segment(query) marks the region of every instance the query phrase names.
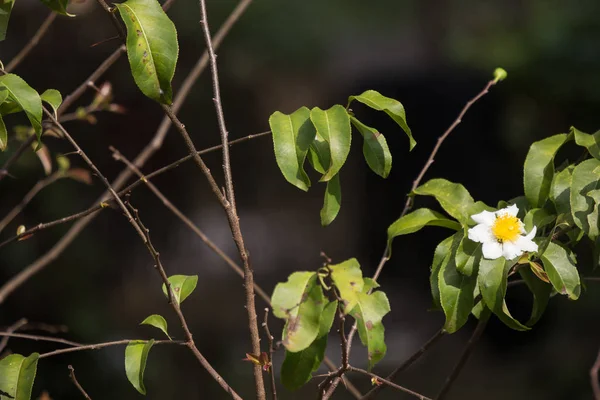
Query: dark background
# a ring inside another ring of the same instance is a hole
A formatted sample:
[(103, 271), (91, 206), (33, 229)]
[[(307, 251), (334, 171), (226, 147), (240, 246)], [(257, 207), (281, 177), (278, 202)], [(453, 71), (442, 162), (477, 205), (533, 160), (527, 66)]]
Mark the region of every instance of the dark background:
[[(362, 107), (353, 107), (362, 120), (385, 134), (394, 158), (391, 176), (384, 181), (369, 170), (361, 155), (361, 140), (355, 136), (351, 153), (341, 175), (343, 202), (339, 216), (329, 228), (320, 227), (319, 214), (324, 188), (313, 173), (313, 187), (305, 194), (287, 183), (277, 169), (269, 136), (233, 147), (231, 154), (241, 224), (254, 265), (256, 281), (269, 292), (293, 271), (317, 269), (324, 251), (336, 262), (356, 256), (367, 276), (373, 273), (384, 248), (386, 227), (398, 217), (411, 184), (440, 135), (457, 116), (464, 103), (482, 89), (496, 66), (505, 67), (509, 77), (475, 105), (444, 145), (426, 178), (441, 177), (465, 184), (475, 199), (493, 204), (522, 194), (522, 165), (530, 142), (576, 127), (590, 133), (600, 126), (599, 1), (434, 1), (293, 1), (255, 0), (218, 51), (224, 109), (232, 139), (267, 130), (269, 115), (276, 110), (288, 113), (303, 105), (327, 108), (369, 88), (402, 101), (418, 145), (410, 154), (405, 134), (386, 117)], [(117, 210), (103, 211), (60, 257), (9, 297), (0, 307), (0, 327), (21, 319), (69, 326), (66, 338), (86, 343), (162, 336), (157, 330), (137, 325), (149, 314), (165, 315), (175, 338), (183, 335), (161, 292), (151, 258), (130, 225)], [(553, 298), (543, 319), (531, 332), (513, 332), (493, 318), (453, 390), (450, 399), (591, 399), (589, 374), (599, 346), (598, 295), (592, 283), (576, 303), (561, 296)], [(182, 305), (200, 350), (242, 397), (253, 398), (251, 365), (240, 361), (250, 349), (242, 281), (143, 186), (130, 197), (150, 231), (169, 274), (199, 274), (198, 290)], [(380, 279), (393, 311), (384, 319), (388, 354), (374, 371), (384, 376), (422, 345), (443, 323), (443, 314), (430, 311), (429, 269), (435, 245), (450, 233), (438, 227), (395, 240), (393, 257)], [(78, 18), (59, 17), (35, 51), (14, 71), (40, 92), (54, 87), (66, 95), (76, 88), (119, 45), (115, 39), (90, 47), (115, 35), (113, 24), (94, 1), (87, 0), (72, 7)], [(137, 91), (124, 56), (101, 80), (112, 82), (116, 101), (128, 110), (128, 115), (98, 114), (98, 125), (72, 121), (65, 125), (106, 176), (113, 179), (123, 166), (112, 159), (108, 146), (113, 145), (131, 160), (146, 145), (163, 116), (160, 108)], [(75, 366), (79, 380), (95, 400), (141, 398), (125, 379), (122, 346), (43, 359), (40, 363), (34, 390), (36, 396), (46, 389), (54, 399), (80, 398), (68, 377), (67, 364)], [(184, 348), (158, 346), (151, 351), (146, 372), (147, 399), (227, 398), (222, 390)], [(154, 180), (158, 187), (235, 260), (237, 254), (223, 213), (199, 170), (190, 162)], [(8, 238), (21, 223), (30, 226), (85, 210), (105, 188), (97, 178), (91, 187), (65, 179), (44, 190), (0, 236)], [(399, 378), (400, 383), (431, 397), (437, 393), (476, 324), (471, 320), (460, 333), (447, 337)], [(219, 143), (209, 73), (203, 74), (180, 114), (199, 149)], [(181, 51), (174, 83), (175, 91), (204, 49), (198, 2), (177, 0), (169, 13), (178, 28)], [(63, 225), (0, 249), (0, 284), (46, 252), (69, 228)], [(6, 41), (0, 43), (0, 59), (6, 64), (36, 31), (48, 12), (38, 1), (19, 0), (14, 8)], [(44, 173), (36, 157), (29, 151), (10, 172), (17, 178), (0, 182), (0, 216), (9, 211)], [(171, 131), (162, 148), (143, 170), (149, 172), (187, 154), (179, 135)], [(508, 295), (512, 313), (526, 320), (532, 303), (527, 292), (515, 288)], [(210, 23), (214, 32), (236, 2), (208, 1)], [(25, 354), (50, 351), (55, 345), (13, 339), (9, 349)], [(280, 398), (313, 398), (316, 381), (294, 395), (280, 388)], [(72, 151), (67, 143), (50, 137), (44, 141), (54, 153)], [(357, 339), (351, 363), (365, 367), (366, 355)], [(204, 158), (221, 182), (219, 152)], [(332, 334), (327, 355), (339, 361), (339, 345)], [(365, 393), (371, 383), (361, 375), (351, 379)], [(0, 158), (0, 164), (19, 146), (14, 139)], [(410, 398), (389, 389), (380, 398)], [(25, 122), (12, 115), (5, 120), (9, 127)], [(271, 319), (271, 330), (281, 333), (281, 322)], [(341, 387), (333, 398), (351, 398)], [(428, 199), (419, 199), (417, 205), (436, 206)], [(73, 165), (85, 167), (83, 161), (71, 155)], [(93, 96), (89, 92), (79, 103), (87, 105)], [(257, 298), (260, 319), (265, 303)], [(281, 366), (281, 352), (274, 363)]]

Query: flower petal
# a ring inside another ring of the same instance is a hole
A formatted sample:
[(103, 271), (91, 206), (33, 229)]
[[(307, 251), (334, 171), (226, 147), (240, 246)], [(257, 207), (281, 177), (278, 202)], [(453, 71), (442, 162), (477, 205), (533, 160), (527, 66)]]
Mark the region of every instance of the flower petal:
[(491, 241), (495, 241), (493, 234), (490, 227), (485, 224), (481, 223), (468, 230), (468, 238), (475, 242), (483, 243)]
[(538, 245), (532, 241), (528, 234), (527, 236), (519, 236), (515, 242), (515, 245), (519, 247), (522, 251), (533, 252), (537, 251), (538, 249)]
[(495, 221), (496, 217), (496, 213), (495, 212), (485, 211), (485, 210), (480, 213), (471, 216), (471, 217), (476, 223), (480, 224), (484, 224), (490, 226), (492, 226)]
[[(518, 241), (518, 239), (517, 240), (516, 242), (505, 241), (502, 246), (502, 254), (506, 260), (511, 260), (523, 254), (523, 249), (519, 246)], [(518, 238), (520, 238), (524, 238), (522, 236)]]
[(519, 211), (518, 207), (514, 204), (513, 205), (497, 211), (496, 214), (496, 215), (500, 216), (501, 215), (507, 214), (512, 216), (516, 216), (517, 215)]
[(489, 259), (496, 259), (502, 256), (502, 246), (499, 242), (495, 241), (485, 241), (482, 246), (482, 250), (484, 258)]
[(530, 240), (534, 238), (537, 231), (537, 227), (535, 226), (533, 226), (532, 230), (524, 237)]

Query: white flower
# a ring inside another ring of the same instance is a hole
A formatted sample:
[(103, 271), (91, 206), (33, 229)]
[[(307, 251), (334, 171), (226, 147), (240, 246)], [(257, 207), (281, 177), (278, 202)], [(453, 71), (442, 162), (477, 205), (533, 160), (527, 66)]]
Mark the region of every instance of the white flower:
[(513, 205), (495, 212), (484, 211), (470, 217), (479, 224), (468, 230), (468, 238), (473, 241), (482, 243), (482, 250), (484, 258), (489, 259), (496, 259), (502, 256), (507, 260), (511, 260), (521, 255), (525, 252), (532, 252), (538, 250), (538, 245), (532, 241), (536, 233), (536, 226), (525, 236), (524, 223), (517, 217), (518, 209), (516, 205)]

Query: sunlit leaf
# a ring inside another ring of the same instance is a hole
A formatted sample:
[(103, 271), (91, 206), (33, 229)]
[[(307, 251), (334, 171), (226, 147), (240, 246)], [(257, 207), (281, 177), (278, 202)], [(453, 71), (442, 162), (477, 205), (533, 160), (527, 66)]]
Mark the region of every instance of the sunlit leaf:
[(316, 132), (314, 141), (310, 144), (308, 153), (307, 158), (315, 170), (321, 174), (325, 174), (331, 163), (331, 157), (329, 145), (320, 133)]
[(354, 117), (351, 117), (351, 123), (360, 133), (363, 137), (363, 154), (366, 161), (372, 171), (383, 178), (387, 178), (391, 170), (392, 164), (392, 157), (386, 140), (384, 136), (374, 128), (367, 126)]
[(0, 116), (0, 151), (2, 151), (6, 150), (8, 143), (8, 134), (7, 129), (1, 115)]
[[(190, 276), (182, 275), (174, 275), (168, 278), (174, 295), (174, 299), (179, 305), (193, 292), (197, 285), (198, 279), (197, 275)], [(164, 283), (162, 286), (163, 293), (168, 297), (167, 287)]]
[(0, 360), (0, 391), (9, 394), (0, 397), (1, 398), (5, 397), (17, 400), (30, 400), (33, 386), (37, 370), (37, 365), (39, 357), (39, 353), (34, 353), (29, 356), (25, 357), (19, 354), (11, 354)]
[(554, 157), (562, 145), (568, 140), (570, 136), (566, 134), (558, 134), (532, 144), (526, 158), (524, 166), (524, 187), (525, 195), (529, 203), (532, 208), (542, 208), (547, 199), (554, 173)]
[(157, 0), (128, 0), (123, 3), (115, 4), (127, 28), (127, 35), (126, 42), (128, 57), (132, 74), (137, 85), (146, 96), (157, 101), (168, 105), (172, 103), (172, 90), (171, 83), (175, 70), (179, 50), (175, 26), (163, 10)]
[(172, 339), (171, 338), (168, 333), (168, 326), (166, 321), (163, 316), (156, 314), (154, 314), (149, 316), (140, 323), (140, 325), (149, 325), (157, 328), (164, 332), (166, 336), (170, 339)]
[(556, 243), (551, 242), (544, 253), (540, 257), (543, 263), (546, 272), (551, 283), (558, 293), (568, 296), (572, 300), (578, 299), (581, 291), (581, 287), (579, 274), (575, 265), (575, 260), (574, 255)]
[(128, 344), (125, 351), (125, 364), (126, 376), (130, 382), (138, 392), (144, 395), (146, 394), (146, 389), (144, 383), (144, 373), (149, 352), (154, 343), (154, 339), (149, 341), (136, 341)]
[(454, 235), (447, 238), (440, 243), (438, 245), (435, 250), (431, 268), (430, 279), (430, 286), (432, 293), (433, 305), (435, 309), (442, 309), (440, 297), (439, 284), (439, 272), (443, 264), (449, 262), (455, 248), (459, 244), (463, 234), (462, 232), (459, 232)]
[(62, 103), (62, 97), (61, 93), (57, 90), (53, 89), (49, 89), (40, 95), (41, 100), (49, 104), (53, 111), (55, 119), (57, 117), (57, 111)]
[(350, 149), (351, 137), (350, 118), (343, 106), (339, 105), (335, 105), (327, 110), (323, 110), (317, 107), (313, 108), (310, 114), (310, 118), (319, 134), (324, 140), (328, 144), (330, 157), (330, 164), (327, 166), (325, 174), (321, 177), (320, 181), (325, 182), (331, 180), (339, 171), (345, 162)]
[(474, 242), (466, 237), (464, 237), (457, 249), (455, 257), (456, 268), (458, 272), (467, 276), (471, 276), (475, 273), (476, 274), (479, 264), (482, 258), (482, 244)]
[(2, 41), (6, 38), (6, 34), (11, 13), (15, 0), (2, 0), (0, 3), (0, 41)]
[(303, 107), (288, 115), (278, 111), (272, 114), (269, 119), (269, 124), (271, 129), (274, 146), (274, 150), (277, 163), (286, 180), (302, 190), (307, 191), (311, 184), (303, 166), (310, 145), (315, 138), (316, 131), (310, 119), (310, 111), (307, 107)]
[(344, 305), (344, 313), (348, 313), (355, 306), (358, 301), (358, 296), (363, 290), (363, 280), (362, 273), (359, 262), (354, 258), (335, 265), (330, 265), (329, 268), (331, 271), (331, 278), (340, 295)]
[(570, 166), (555, 174), (553, 178), (549, 195), (551, 200), (554, 204), (558, 214), (566, 215), (571, 219), (570, 191), (572, 180), (572, 174), (575, 166)]
[(325, 192), (324, 203), (320, 213), (322, 227), (331, 224), (338, 214), (341, 207), (341, 196), (342, 198), (340, 181), (338, 172), (331, 180), (327, 182), (327, 187)]
[(588, 134), (578, 130), (574, 127), (571, 127), (571, 132), (574, 136), (576, 144), (580, 146), (585, 147), (592, 156), (596, 159), (600, 160), (600, 131), (593, 134)]
[(376, 91), (372, 90), (368, 90), (357, 96), (350, 96), (348, 106), (354, 99), (366, 105), (371, 108), (379, 111), (383, 111), (401, 127), (408, 136), (410, 143), (410, 150), (412, 150), (416, 144), (406, 120), (405, 110), (402, 104), (396, 100), (382, 95)]
[(600, 168), (600, 161), (593, 159), (589, 159), (576, 166), (573, 172), (571, 183), (570, 197), (571, 213), (576, 225), (586, 233), (590, 238), (594, 239), (599, 236), (599, 229), (598, 224), (590, 224), (590, 220), (597, 220), (599, 212), (597, 203), (592, 196), (595, 194), (594, 190), (600, 189), (600, 180), (596, 169)]
[(16, 111), (24, 111), (36, 133), (39, 141), (42, 131), (41, 127), (42, 111), (42, 106), (41, 99), (38, 93), (32, 88), (21, 78), (14, 74), (7, 74), (0, 77), (0, 88), (5, 88), (8, 92), (8, 99), (13, 103), (8, 105), (9, 109), (8, 112)]
[(470, 213), (475, 203), (469, 192), (465, 189), (463, 185), (454, 183), (443, 179), (432, 179), (414, 190), (413, 194), (419, 195), (434, 196), (446, 212), (464, 225), (468, 224), (470, 217)]

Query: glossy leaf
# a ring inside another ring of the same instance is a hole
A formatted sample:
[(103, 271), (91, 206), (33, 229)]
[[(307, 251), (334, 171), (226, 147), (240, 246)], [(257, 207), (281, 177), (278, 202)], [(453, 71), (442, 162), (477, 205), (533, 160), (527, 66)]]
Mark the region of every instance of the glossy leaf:
[(597, 169), (600, 168), (600, 161), (593, 159), (589, 159), (576, 166), (573, 172), (571, 183), (570, 197), (571, 213), (576, 225), (586, 233), (592, 240), (598, 237), (598, 224), (590, 224), (590, 220), (597, 220), (598, 216), (598, 204), (594, 202), (593, 196), (595, 190), (600, 189), (600, 181)]
[(327, 185), (324, 198), (324, 203), (320, 213), (321, 221), (322, 226), (328, 226), (335, 219), (338, 214), (341, 207), (341, 202), (342, 198), (340, 181), (338, 173), (331, 180), (327, 182)]
[(277, 163), (286, 180), (295, 186), (302, 190), (307, 191), (311, 184), (303, 166), (306, 158), (309, 146), (315, 138), (316, 131), (310, 119), (310, 111), (307, 107), (303, 107), (288, 115), (278, 111), (272, 114), (269, 119), (269, 124), (271, 129), (274, 146), (274, 150)]
[(149, 325), (159, 329), (164, 332), (167, 337), (171, 340), (171, 338), (168, 333), (168, 326), (166, 320), (160, 315), (155, 314), (149, 316), (140, 323), (140, 325)]
[(460, 184), (453, 183), (444, 179), (432, 179), (414, 190), (412, 194), (421, 195), (434, 196), (446, 212), (460, 222), (465, 225), (470, 221), (470, 210), (474, 207), (475, 203), (468, 191)]
[[(197, 285), (198, 279), (197, 275), (190, 276), (182, 275), (174, 275), (168, 278), (174, 295), (174, 300), (180, 305), (195, 289)], [(166, 285), (164, 283), (162, 286), (163, 293), (168, 297)]]
[(369, 370), (385, 356), (387, 349), (384, 339), (384, 327), (382, 323), (382, 318), (391, 310), (386, 294), (378, 290), (368, 295), (363, 284), (363, 292), (358, 294), (358, 304), (352, 309), (351, 314), (356, 319), (360, 340), (367, 347), (368, 355), (368, 368)]
[(144, 373), (146, 366), (148, 355), (154, 343), (154, 339), (149, 341), (135, 341), (127, 345), (125, 352), (125, 369), (127, 378), (138, 392), (144, 395), (146, 394), (146, 389), (144, 383)]
[(581, 290), (580, 278), (575, 263), (574, 255), (556, 243), (550, 242), (544, 253), (540, 257), (543, 263), (546, 272), (553, 286), (558, 293), (568, 296), (570, 300), (575, 300), (579, 298)]
[(555, 174), (552, 182), (549, 196), (555, 206), (557, 213), (560, 214), (571, 216), (570, 191), (572, 180), (572, 174), (575, 166), (570, 166)]
[(562, 145), (569, 139), (569, 135), (565, 134), (558, 134), (534, 143), (531, 146), (525, 161), (524, 168), (524, 187), (525, 195), (529, 203), (532, 208), (542, 208), (547, 199), (554, 173), (554, 157)]
[(343, 301), (344, 305), (344, 313), (347, 313), (356, 306), (358, 299), (358, 295), (363, 292), (363, 287), (364, 285), (362, 273), (359, 262), (354, 258), (335, 265), (330, 265), (329, 268), (331, 272), (331, 278), (339, 293), (340, 297)]
[(457, 249), (455, 257), (456, 269), (462, 274), (468, 276), (476, 275), (477, 270), (482, 258), (482, 244), (474, 242), (466, 237), (464, 237)]
[(520, 268), (519, 273), (522, 278), (533, 295), (533, 305), (530, 317), (526, 324), (528, 326), (532, 326), (539, 321), (545, 310), (549, 301), (552, 288), (550, 284), (544, 282), (537, 277), (531, 269), (524, 268)]
[(451, 220), (439, 213), (426, 208), (420, 208), (400, 218), (390, 225), (387, 230), (388, 246), (391, 250), (391, 242), (395, 237), (416, 232), (426, 226), (436, 226), (445, 227), (451, 229), (458, 230), (462, 227), (458, 222)]
[[(12, 399), (19, 400), (31, 400), (32, 389), (36, 374), (39, 355), (38, 353), (34, 353), (29, 356), (25, 357), (19, 354), (11, 354), (0, 360), (0, 391), (7, 393)], [(1, 398), (8, 396), (0, 396)]]
[(66, 16), (73, 17), (76, 16), (67, 12), (68, 0), (41, 0), (41, 2), (49, 8), (57, 13)]
[(571, 127), (571, 132), (574, 136), (575, 141), (577, 145), (581, 146), (586, 148), (591, 155), (596, 159), (600, 160), (600, 131), (593, 134), (588, 134), (578, 130), (575, 127)]
[(175, 70), (179, 51), (175, 26), (156, 0), (128, 0), (123, 3), (115, 4), (127, 28), (126, 44), (128, 57), (132, 74), (137, 85), (146, 96), (161, 103), (169, 105), (172, 103), (172, 92), (171, 83)]
[(328, 144), (319, 132), (316, 132), (314, 141), (310, 144), (309, 149), (307, 156), (310, 163), (316, 171), (322, 174), (325, 174), (331, 162), (331, 156), (329, 146)]
[(387, 178), (391, 170), (392, 164), (392, 156), (384, 136), (374, 128), (367, 126), (354, 117), (351, 117), (351, 123), (359, 132), (363, 137), (363, 154), (366, 161), (372, 171), (383, 178)]
[(438, 244), (434, 252), (434, 257), (432, 263), (430, 277), (430, 287), (432, 292), (433, 304), (435, 309), (442, 309), (440, 297), (439, 284), (439, 272), (443, 264), (449, 262), (451, 254), (453, 253), (453, 248), (458, 245), (462, 237), (462, 231), (456, 234), (447, 238)]
[(506, 293), (508, 272), (513, 263), (507, 261), (502, 257), (494, 260), (484, 259), (480, 262), (478, 277), (478, 286), (483, 299), (487, 307), (503, 322), (510, 328), (521, 331), (530, 329), (512, 317), (506, 305), (504, 298)]
[(357, 96), (350, 96), (348, 106), (354, 99), (366, 105), (371, 108), (379, 111), (383, 111), (399, 125), (408, 136), (410, 143), (410, 150), (412, 150), (416, 144), (411, 131), (407, 124), (404, 106), (399, 101), (382, 95), (378, 92), (373, 90), (368, 90)]
[(324, 140), (328, 144), (330, 157), (330, 164), (327, 166), (325, 174), (321, 177), (320, 181), (325, 182), (331, 180), (339, 171), (345, 162), (349, 153), (351, 141), (350, 117), (342, 105), (335, 105), (327, 110), (323, 110), (317, 107), (313, 108), (310, 114), (310, 118), (319, 134)]
[(8, 106), (11, 108), (9, 111), (21, 110), (25, 112), (31, 124), (34, 129), (39, 140), (41, 136), (42, 103), (39, 94), (32, 88), (21, 78), (14, 74), (7, 74), (0, 77), (0, 88), (5, 88), (8, 92), (8, 100), (12, 102), (13, 106)]
[(51, 106), (55, 118), (57, 118), (57, 111), (62, 103), (62, 97), (61, 93), (57, 90), (53, 89), (47, 89), (41, 96), (41, 100), (47, 103)]
[(327, 335), (330, 330), (334, 320), (337, 308), (337, 301), (333, 301), (326, 305), (320, 317), (319, 332), (315, 341), (307, 348), (299, 352), (294, 353), (286, 350), (285, 358), (281, 367), (281, 380), (284, 386), (289, 390), (296, 390), (300, 388), (312, 378), (312, 373), (318, 369), (324, 357), (327, 343)]
[(8, 134), (5, 123), (4, 122), (1, 115), (0, 116), (0, 151), (2, 151), (6, 150), (8, 143)]
[(2, 0), (0, 3), (0, 41), (2, 41), (6, 38), (6, 34), (11, 13), (15, 0)]

